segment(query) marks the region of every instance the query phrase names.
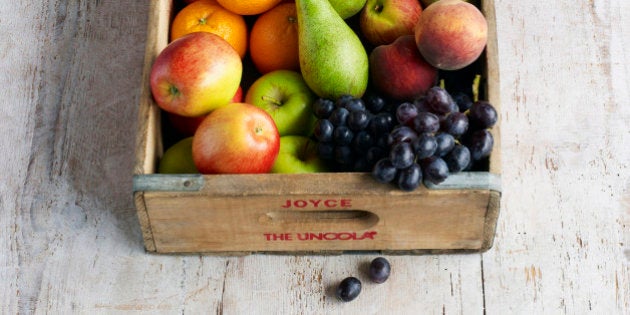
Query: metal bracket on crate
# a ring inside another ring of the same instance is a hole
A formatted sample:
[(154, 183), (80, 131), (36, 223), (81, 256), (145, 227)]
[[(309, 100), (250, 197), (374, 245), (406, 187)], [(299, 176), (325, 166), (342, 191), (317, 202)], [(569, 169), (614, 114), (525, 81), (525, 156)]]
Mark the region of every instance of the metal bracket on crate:
[(437, 190), (450, 190), (473, 189), (486, 189), (494, 191), (501, 192), (501, 177), (497, 174), (486, 172), (462, 172), (449, 175), (445, 181), (437, 185), (427, 181), (424, 182), (427, 188)]
[(147, 174), (145, 175), (134, 175), (133, 180), (133, 191), (198, 191), (204, 186), (204, 180), (202, 174)]

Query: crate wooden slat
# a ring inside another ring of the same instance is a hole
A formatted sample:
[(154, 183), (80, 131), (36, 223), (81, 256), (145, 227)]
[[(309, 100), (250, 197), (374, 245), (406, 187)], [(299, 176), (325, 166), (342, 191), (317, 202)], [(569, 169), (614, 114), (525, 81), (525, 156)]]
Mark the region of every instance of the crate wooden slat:
[[(492, 247), (500, 206), (500, 149), (499, 124), (492, 129), (495, 140), (495, 148), (491, 157), (488, 172), (471, 172), (451, 175), (445, 183), (420, 188), (412, 192), (403, 192), (392, 186), (377, 183), (366, 173), (350, 173), (227, 175), (173, 175), (155, 174), (156, 164), (163, 151), (160, 124), (160, 111), (151, 98), (148, 77), (153, 60), (167, 44), (169, 23), (173, 14), (172, 0), (155, 0), (151, 4), (139, 116), (136, 162), (134, 174), (134, 199), (147, 251), (161, 253), (187, 253), (194, 252), (236, 255), (252, 253), (339, 253), (355, 251), (374, 251), (409, 254), (433, 252), (456, 252), (483, 251)], [(489, 23), (489, 41), (484, 57), (484, 85), (487, 99), (498, 109), (499, 105), (496, 32), (493, 0), (486, 0), (482, 7)]]

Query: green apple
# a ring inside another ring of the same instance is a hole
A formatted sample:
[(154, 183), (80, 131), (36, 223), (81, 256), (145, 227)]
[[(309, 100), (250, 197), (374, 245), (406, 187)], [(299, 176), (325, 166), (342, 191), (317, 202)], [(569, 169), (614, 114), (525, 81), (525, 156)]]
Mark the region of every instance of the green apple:
[(171, 174), (194, 174), (199, 173), (194, 163), (192, 156), (192, 143), (193, 137), (188, 137), (176, 143), (167, 149), (159, 162), (158, 173)]
[(324, 161), (319, 158), (317, 151), (317, 144), (308, 137), (300, 136), (288, 136), (280, 137), (280, 150), (275, 162), (271, 170), (272, 173), (305, 173), (324, 172), (328, 170)]
[(264, 110), (270, 114), (277, 126), (280, 136), (291, 135), (302, 135), (306, 136), (310, 134), (312, 130), (312, 123), (314, 115), (311, 106), (317, 97), (310, 89), (299, 72), (287, 70), (277, 70), (265, 74), (256, 80), (251, 86), (246, 93), (245, 102), (256, 106)]
[(333, 7), (338, 14), (344, 19), (346, 19), (356, 14), (361, 11), (365, 4), (367, 0), (329, 0), (329, 2)]

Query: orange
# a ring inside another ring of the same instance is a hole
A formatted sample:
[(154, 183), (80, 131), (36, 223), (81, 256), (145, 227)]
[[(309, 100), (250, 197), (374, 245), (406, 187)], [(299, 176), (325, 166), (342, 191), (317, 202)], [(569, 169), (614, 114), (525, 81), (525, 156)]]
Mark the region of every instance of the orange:
[(283, 0), (216, 0), (220, 5), (229, 10), (235, 13), (242, 15), (253, 15), (260, 14), (269, 10), (275, 6)]
[(253, 26), (250, 35), (250, 55), (254, 64), (260, 73), (265, 73), (278, 69), (295, 70), (299, 70), (298, 29), (295, 3), (283, 3), (266, 12), (258, 17)]
[(191, 3), (178, 12), (171, 26), (171, 41), (190, 33), (194, 32), (203, 31), (215, 34), (221, 37), (229, 43), (237, 51), (241, 58), (245, 56), (247, 45), (247, 26), (243, 17), (230, 11), (225, 9), (217, 4), (215, 0), (199, 0)]

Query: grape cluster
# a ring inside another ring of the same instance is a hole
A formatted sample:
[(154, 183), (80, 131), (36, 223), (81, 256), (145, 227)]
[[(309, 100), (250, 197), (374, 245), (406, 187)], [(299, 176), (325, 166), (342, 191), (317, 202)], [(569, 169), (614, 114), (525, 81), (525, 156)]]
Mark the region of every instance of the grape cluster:
[(382, 98), (375, 94), (367, 94), (362, 98), (345, 95), (335, 100), (321, 98), (315, 101), (312, 106), (314, 114), (318, 119), (315, 125), (313, 133), (318, 142), (318, 154), (322, 159), (330, 162), (336, 171), (346, 171), (369, 172), (377, 161), (386, 156), (388, 149), (387, 138), (389, 133), (396, 124), (395, 117), (390, 105)]
[(424, 179), (436, 185), (442, 182), (451, 174), (470, 169), (474, 163), (489, 157), (495, 140), (489, 130), (497, 122), (497, 112), (491, 104), (485, 101), (472, 101), (466, 94), (460, 93), (452, 95), (439, 86), (434, 86), (421, 98), (413, 102), (406, 102), (398, 105), (395, 111), (396, 124), (389, 133), (387, 140), (389, 150), (386, 156), (376, 162), (372, 170), (372, 175), (377, 181), (385, 183), (394, 182), (401, 190), (410, 191), (418, 187)]

